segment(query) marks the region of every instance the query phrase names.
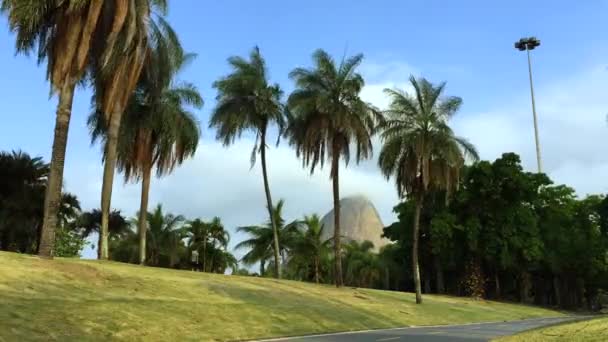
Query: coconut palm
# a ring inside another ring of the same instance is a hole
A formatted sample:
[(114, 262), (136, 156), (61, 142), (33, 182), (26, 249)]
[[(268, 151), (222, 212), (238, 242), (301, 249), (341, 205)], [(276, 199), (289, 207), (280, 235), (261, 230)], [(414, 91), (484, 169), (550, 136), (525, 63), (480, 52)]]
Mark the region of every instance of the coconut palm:
[[(161, 263), (161, 256), (167, 258), (168, 266), (173, 267), (177, 264), (180, 247), (185, 236), (182, 226), (185, 220), (183, 216), (164, 213), (160, 204), (155, 207), (153, 211), (147, 214), (148, 227), (147, 244), (149, 247), (147, 250), (149, 263), (154, 266), (159, 266)], [(139, 226), (136, 218), (132, 224)]]
[(298, 231), (293, 247), (290, 253), (291, 258), (290, 262), (297, 264), (303, 264), (311, 267), (315, 283), (320, 283), (320, 274), (321, 262), (330, 250), (331, 239), (326, 240), (322, 238), (324, 227), (318, 215), (314, 214), (310, 216), (305, 216), (303, 220), (298, 223), (302, 227), (302, 231)]
[(448, 120), (453, 117), (461, 106), (462, 100), (457, 97), (442, 97), (445, 83), (435, 86), (425, 79), (417, 79), (412, 76), (410, 82), (414, 90), (413, 94), (397, 89), (385, 89), (386, 94), (391, 98), (390, 108), (386, 111), (386, 120), (382, 125), (381, 136), (383, 143), (378, 162), (382, 172), (387, 178), (394, 176), (398, 194), (402, 198), (408, 195), (415, 203), (415, 212), (413, 226), (412, 264), (417, 303), (422, 303), (420, 276), (418, 257), (420, 215), (426, 194), (429, 188), (444, 190), (449, 194), (458, 184), (459, 175), (466, 158), (478, 159), (478, 155), (474, 146), (465, 139), (454, 135), (448, 124)]
[[(94, 87), (94, 106), (103, 118), (107, 129), (107, 137), (104, 146), (104, 167), (101, 199), (102, 221), (101, 233), (102, 237), (101, 252), (102, 259), (108, 259), (108, 229), (113, 181), (118, 155), (118, 141), (123, 114), (140, 80), (140, 75), (145, 64), (158, 63), (158, 68), (171, 68), (170, 56), (177, 51), (183, 51), (176, 34), (164, 18), (167, 14), (168, 0), (119, 0), (103, 2), (121, 14), (115, 21), (101, 20), (98, 25), (100, 33), (109, 32), (104, 36), (98, 35), (98, 40), (105, 39), (111, 47), (102, 51), (94, 43), (92, 54), (100, 57), (92, 61), (91, 71)], [(172, 75), (168, 72), (163, 71), (160, 75)]]
[(217, 105), (213, 112), (209, 126), (217, 129), (217, 139), (222, 141), (225, 146), (232, 144), (244, 131), (252, 131), (256, 137), (255, 143), (251, 154), (251, 164), (253, 168), (258, 152), (261, 160), (264, 186), (268, 211), (273, 232), (275, 269), (275, 276), (281, 279), (281, 273), (278, 250), (280, 250), (277, 224), (273, 219), (272, 211), (273, 205), (267, 171), (266, 155), (268, 127), (274, 123), (279, 127), (279, 139), (284, 127), (284, 110), (281, 98), (283, 93), (278, 84), (269, 84), (265, 61), (261, 55), (258, 46), (251, 52), (249, 60), (236, 56), (231, 57), (227, 60), (233, 70), (231, 74), (215, 82), (213, 87), (218, 90)]
[(318, 50), (312, 55), (315, 65), (313, 69), (297, 68), (290, 73), (290, 78), (296, 82), (296, 88), (288, 100), (288, 108), (291, 114), (287, 131), (291, 144), (295, 147), (297, 155), (302, 158), (304, 166), (309, 166), (312, 174), (317, 165), (323, 166), (326, 158), (331, 162), (330, 178), (333, 184), (333, 194), (335, 226), (334, 235), (335, 277), (336, 286), (342, 286), (342, 277), (340, 245), (340, 218), (339, 169), (341, 157), (347, 166), (351, 156), (351, 147), (355, 148), (355, 158), (357, 163), (361, 160), (369, 158), (372, 154), (372, 144), (371, 140), (376, 122), (381, 117), (373, 107), (359, 98), (365, 81), (356, 70), (364, 56), (358, 55), (344, 59), (338, 65), (324, 50)]
[[(273, 251), (276, 245), (274, 242), (274, 231), (270, 219), (265, 225), (259, 226), (246, 226), (237, 228), (237, 232), (249, 234), (250, 238), (242, 241), (235, 246), (235, 249), (250, 249), (242, 258), (241, 261), (246, 265), (250, 265), (260, 262), (260, 275), (264, 275), (266, 262), (272, 259), (276, 254), (283, 255), (293, 244), (295, 231), (298, 229), (299, 222), (295, 221), (285, 226), (285, 221), (282, 213), (284, 204), (284, 200), (280, 200), (272, 210), (272, 218), (278, 230), (279, 246), (278, 252)], [(279, 268), (281, 263), (279, 260)]]
[[(99, 96), (100, 105), (105, 113), (121, 113), (128, 97), (135, 87), (144, 59), (148, 25), (151, 7), (163, 10), (167, 5), (166, 0), (130, 0), (108, 1), (78, 0), (50, 0), (42, 1), (20, 0), (2, 0), (0, 10), (8, 14), (10, 30), (16, 33), (16, 50), (20, 53), (27, 53), (37, 50), (39, 63), (47, 62), (47, 79), (51, 82), (51, 94), (57, 94), (59, 99), (57, 109), (49, 177), (45, 201), (42, 234), (39, 252), (40, 256), (51, 258), (58, 212), (60, 204), (66, 146), (74, 92), (76, 85), (81, 82), (88, 69), (92, 78), (105, 85), (105, 92)], [(110, 205), (106, 205), (108, 213)]]
[[(121, 122), (117, 151), (117, 169), (124, 173), (126, 182), (133, 180), (142, 182), (141, 197), (138, 224), (140, 246), (139, 261), (143, 266), (146, 255), (146, 223), (145, 216), (148, 210), (148, 201), (152, 168), (155, 168), (158, 177), (171, 173), (176, 166), (182, 163), (185, 159), (194, 155), (199, 141), (200, 131), (196, 118), (186, 107), (202, 108), (203, 100), (195, 86), (189, 83), (177, 83), (175, 78), (182, 68), (192, 59), (194, 55), (184, 55), (181, 49), (172, 52), (166, 59), (163, 55), (164, 47), (150, 52), (141, 80), (126, 109)], [(108, 133), (102, 116), (97, 112), (93, 112), (88, 120), (93, 142), (101, 138), (107, 147)]]

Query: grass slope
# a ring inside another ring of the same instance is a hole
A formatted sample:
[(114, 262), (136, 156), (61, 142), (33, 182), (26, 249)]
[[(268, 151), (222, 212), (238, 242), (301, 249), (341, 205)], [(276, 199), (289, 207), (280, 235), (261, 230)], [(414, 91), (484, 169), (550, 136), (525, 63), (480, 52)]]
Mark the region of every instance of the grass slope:
[(608, 317), (604, 317), (589, 321), (585, 321), (567, 324), (559, 325), (541, 329), (534, 330), (513, 336), (502, 338), (495, 341), (497, 342), (530, 342), (553, 341), (570, 341), (601, 342), (608, 341)]
[(151, 268), (117, 263), (67, 259), (43, 260), (35, 257), (0, 252), (0, 341), (71, 340), (83, 341), (112, 340), (144, 341), (165, 340), (199, 341), (204, 340), (235, 340), (279, 336), (417, 325), (466, 323), (557, 316), (558, 312), (532, 307), (443, 296), (426, 295), (424, 305), (415, 305), (413, 294), (350, 288), (337, 289), (331, 286), (319, 286), (301, 282), (219, 275)]

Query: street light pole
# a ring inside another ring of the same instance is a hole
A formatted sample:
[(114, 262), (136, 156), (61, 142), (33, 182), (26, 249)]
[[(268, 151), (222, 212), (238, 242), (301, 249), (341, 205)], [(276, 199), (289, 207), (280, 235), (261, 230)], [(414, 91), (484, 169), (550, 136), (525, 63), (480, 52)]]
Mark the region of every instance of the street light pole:
[(532, 107), (534, 128), (537, 162), (538, 172), (541, 173), (542, 171), (542, 167), (540, 145), (538, 129), (537, 113), (536, 112), (532, 73), (530, 50), (532, 50), (536, 47), (540, 45), (540, 41), (534, 37), (524, 38), (515, 43), (515, 47), (521, 51), (526, 50), (527, 54), (529, 75), (530, 86)]

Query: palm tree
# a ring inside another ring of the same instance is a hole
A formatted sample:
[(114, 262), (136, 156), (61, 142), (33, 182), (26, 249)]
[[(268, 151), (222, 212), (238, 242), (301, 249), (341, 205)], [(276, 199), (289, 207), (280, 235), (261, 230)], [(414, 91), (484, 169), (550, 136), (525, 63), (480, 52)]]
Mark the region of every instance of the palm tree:
[[(28, 54), (36, 49), (39, 63), (47, 62), (47, 78), (50, 82), (52, 94), (57, 94), (59, 99), (57, 109), (49, 177), (44, 207), (44, 214), (39, 255), (48, 258), (52, 258), (55, 230), (57, 223), (57, 214), (60, 205), (67, 138), (75, 87), (84, 77), (88, 69), (92, 77), (107, 82), (105, 95), (103, 101), (105, 112), (122, 112), (124, 100), (133, 89), (143, 63), (144, 53), (140, 47), (145, 43), (145, 33), (140, 29), (148, 23), (149, 11), (142, 10), (140, 1), (134, 0), (108, 1), (76, 0), (50, 0), (42, 1), (20, 0), (1, 0), (0, 11), (8, 14), (10, 30), (16, 33), (16, 52)], [(166, 0), (148, 0), (147, 5), (153, 4), (159, 8), (166, 8)]]
[(213, 272), (216, 267), (216, 258), (218, 257), (222, 258), (227, 255), (222, 254), (226, 252), (228, 244), (230, 240), (230, 235), (224, 226), (219, 217), (215, 217), (212, 221), (207, 224), (208, 227), (207, 232), (210, 243), (212, 253), (211, 255), (210, 270)]
[[(124, 173), (125, 181), (141, 179), (142, 185), (138, 227), (140, 245), (139, 260), (140, 264), (144, 265), (146, 254), (146, 223), (145, 216), (148, 210), (148, 201), (152, 168), (156, 167), (156, 173), (158, 177), (171, 173), (176, 166), (195, 153), (200, 135), (199, 123), (192, 114), (184, 106), (202, 107), (203, 100), (195, 86), (189, 83), (176, 83), (174, 78), (194, 55), (185, 55), (179, 51), (168, 58), (169, 66), (158, 67), (163, 59), (156, 56), (164, 52), (160, 51), (152, 51), (152, 57), (148, 58), (139, 86), (129, 102), (122, 120), (117, 149), (117, 169)], [(90, 116), (88, 121), (93, 141), (101, 139), (107, 143), (107, 130), (102, 117), (95, 112)]]
[(374, 283), (380, 279), (380, 265), (378, 255), (372, 252), (374, 247), (373, 243), (369, 241), (358, 242), (356, 241), (350, 241), (344, 245), (344, 252), (345, 273), (346, 283), (350, 285), (364, 287), (371, 287)]
[[(101, 248), (99, 248), (101, 241), (101, 236), (100, 232), (101, 228), (101, 211), (98, 209), (94, 209), (90, 211), (82, 213), (75, 223), (76, 228), (81, 236), (81, 237), (85, 238), (89, 236), (93, 233), (98, 233), (98, 241), (97, 248), (98, 258), (100, 258)], [(120, 238), (131, 233), (128, 220), (122, 215), (120, 210), (114, 210), (110, 213), (109, 224), (109, 235), (110, 239), (115, 238)]]
[(200, 219), (196, 219), (186, 223), (188, 224), (184, 227), (184, 231), (188, 240), (188, 247), (192, 250), (199, 250), (202, 246), (203, 250), (202, 257), (203, 255), (203, 261), (202, 263), (203, 267), (202, 271), (205, 272), (206, 270), (206, 249), (207, 245), (208, 233), (209, 224), (205, 222)]
[(290, 78), (296, 82), (296, 88), (288, 100), (288, 108), (291, 114), (287, 133), (291, 144), (295, 146), (298, 157), (302, 156), (303, 166), (309, 166), (312, 174), (318, 164), (322, 167), (326, 158), (331, 161), (330, 177), (333, 183), (333, 193), (335, 228), (334, 233), (335, 277), (336, 286), (342, 286), (342, 277), (340, 245), (340, 218), (339, 171), (340, 157), (348, 165), (351, 155), (351, 144), (356, 150), (356, 163), (373, 155), (371, 137), (374, 132), (375, 121), (380, 118), (379, 113), (370, 105), (361, 100), (360, 93), (364, 85), (364, 79), (355, 71), (362, 61), (363, 55), (357, 55), (343, 60), (339, 65), (323, 50), (317, 50), (313, 55), (315, 67), (311, 69), (297, 68), (290, 73)]
[(460, 107), (463, 100), (457, 97), (441, 97), (446, 83), (435, 86), (425, 79), (417, 79), (412, 76), (410, 82), (414, 90), (414, 95), (397, 89), (384, 89), (391, 100), (389, 108), (386, 112), (387, 120), (381, 125), (383, 146), (379, 156), (379, 166), (382, 172), (387, 178), (394, 176), (398, 194), (402, 198), (408, 195), (415, 203), (415, 212), (413, 226), (412, 264), (417, 304), (422, 303), (420, 275), (418, 255), (420, 215), (426, 194), (429, 187), (446, 190), (448, 195), (458, 184), (461, 169), (467, 156), (478, 160), (476, 148), (465, 139), (455, 136), (448, 124), (448, 120), (453, 117)]
[[(264, 268), (267, 261), (277, 255), (283, 255), (293, 244), (295, 231), (298, 229), (299, 222), (295, 221), (285, 226), (285, 221), (282, 216), (284, 201), (280, 200), (272, 210), (272, 218), (278, 230), (279, 245), (279, 250), (275, 252), (274, 233), (270, 219), (264, 226), (250, 226), (238, 227), (236, 231), (248, 234), (252, 238), (239, 242), (234, 249), (250, 249), (242, 258), (241, 261), (246, 265), (251, 265), (260, 262), (260, 275), (264, 276), (265, 270)], [(282, 262), (279, 259), (279, 268)]]
[(305, 216), (303, 220), (298, 223), (305, 229), (297, 234), (293, 248), (290, 254), (294, 263), (303, 263), (309, 265), (312, 261), (312, 268), (314, 276), (314, 281), (319, 284), (320, 280), (320, 271), (321, 261), (328, 252), (333, 239), (324, 240), (322, 237), (323, 229), (324, 228), (318, 215), (314, 214), (310, 216)]
[(209, 126), (217, 129), (217, 139), (222, 141), (225, 146), (232, 144), (245, 131), (253, 131), (257, 137), (251, 155), (251, 167), (255, 165), (257, 153), (260, 153), (265, 193), (271, 226), (273, 231), (275, 270), (275, 276), (281, 279), (281, 272), (278, 252), (280, 248), (279, 243), (277, 223), (273, 221), (272, 212), (273, 204), (271, 196), (266, 164), (267, 132), (269, 126), (274, 123), (278, 125), (280, 138), (284, 125), (284, 107), (280, 100), (283, 93), (278, 84), (269, 84), (265, 62), (260, 53), (259, 48), (255, 47), (251, 53), (249, 61), (241, 57), (235, 56), (229, 58), (228, 62), (233, 70), (231, 74), (215, 82), (214, 86), (218, 91), (217, 99), (218, 103), (212, 115)]
[[(228, 244), (230, 240), (230, 234), (225, 228), (219, 217), (215, 217), (209, 222), (205, 222), (200, 219), (196, 219), (190, 222), (184, 227), (184, 231), (188, 239), (188, 247), (192, 250), (200, 250), (202, 247), (203, 269), (205, 273), (208, 269), (213, 271), (216, 260), (216, 257), (220, 257), (217, 261), (223, 262), (225, 255), (222, 253), (226, 252)], [(211, 262), (208, 268), (207, 257), (210, 251), (211, 255)]]
[[(182, 225), (185, 220), (183, 216), (163, 213), (162, 207), (160, 204), (155, 207), (154, 211), (147, 214), (148, 227), (147, 244), (150, 247), (147, 249), (148, 255), (147, 260), (154, 266), (159, 266), (161, 262), (160, 257), (164, 256), (168, 258), (168, 266), (173, 267), (177, 262), (177, 258), (180, 246), (184, 237)], [(139, 225), (136, 219), (133, 223), (139, 227)]]
[[(171, 68), (171, 56), (183, 51), (176, 34), (164, 18), (167, 14), (169, 0), (119, 0), (115, 2), (104, 1), (109, 7), (114, 8), (120, 16), (114, 21), (102, 20), (99, 24), (98, 41), (105, 39), (110, 47), (102, 51), (94, 44), (92, 54), (100, 57), (92, 62), (91, 71), (94, 87), (94, 100), (95, 108), (103, 118), (107, 131), (107, 137), (104, 146), (104, 167), (101, 200), (102, 219), (101, 236), (101, 258), (108, 259), (108, 229), (113, 181), (118, 155), (118, 142), (123, 114), (140, 80), (140, 75), (146, 63), (158, 63), (159, 68)], [(171, 75), (168, 71), (160, 75)]]

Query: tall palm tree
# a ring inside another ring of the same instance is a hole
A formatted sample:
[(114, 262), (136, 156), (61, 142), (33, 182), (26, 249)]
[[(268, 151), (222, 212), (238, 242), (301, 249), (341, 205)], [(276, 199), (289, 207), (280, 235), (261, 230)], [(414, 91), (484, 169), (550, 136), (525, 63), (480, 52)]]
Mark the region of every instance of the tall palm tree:
[[(141, 28), (148, 22), (149, 11), (142, 10), (142, 2), (135, 0), (104, 1), (84, 0), (50, 0), (42, 1), (20, 0), (1, 0), (0, 11), (7, 13), (11, 31), (16, 32), (16, 50), (20, 53), (28, 53), (36, 50), (39, 63), (47, 62), (47, 79), (51, 82), (51, 94), (57, 94), (59, 99), (57, 109), (49, 177), (44, 206), (44, 213), (39, 255), (43, 257), (52, 258), (55, 230), (57, 223), (57, 214), (61, 200), (61, 194), (66, 147), (73, 98), (76, 85), (83, 80), (87, 70), (91, 71), (91, 76), (107, 83), (103, 104), (107, 113), (121, 112), (125, 101), (120, 99), (129, 95), (134, 88), (144, 57), (141, 47), (145, 41)], [(166, 7), (166, 0), (146, 0), (147, 5), (153, 4), (159, 8)]]
[(232, 144), (244, 131), (252, 131), (257, 137), (251, 155), (251, 167), (255, 164), (257, 153), (260, 153), (264, 186), (270, 222), (273, 230), (275, 270), (275, 276), (281, 279), (281, 273), (278, 250), (280, 250), (277, 225), (272, 216), (273, 205), (267, 172), (266, 153), (267, 130), (272, 123), (276, 124), (279, 129), (278, 137), (280, 138), (284, 125), (284, 107), (280, 100), (283, 93), (278, 84), (269, 84), (265, 61), (261, 55), (258, 46), (251, 52), (249, 60), (236, 56), (227, 59), (233, 70), (231, 74), (215, 82), (214, 86), (218, 91), (217, 99), (218, 103), (212, 115), (209, 126), (217, 129), (217, 139), (222, 141), (225, 146)]
[(359, 98), (365, 81), (356, 69), (363, 60), (363, 55), (357, 55), (343, 60), (338, 64), (324, 50), (318, 50), (312, 55), (315, 65), (313, 69), (297, 68), (290, 73), (290, 78), (296, 82), (296, 88), (288, 100), (288, 108), (291, 114), (287, 131), (291, 144), (295, 146), (297, 155), (302, 157), (304, 166), (309, 166), (312, 174), (318, 164), (322, 167), (326, 158), (331, 162), (330, 178), (333, 184), (333, 193), (335, 228), (334, 233), (335, 279), (336, 286), (342, 286), (342, 274), (340, 244), (340, 220), (339, 167), (341, 157), (347, 166), (351, 156), (351, 144), (355, 149), (356, 162), (368, 158), (372, 155), (372, 144), (371, 140), (379, 113), (370, 105)]
[(118, 141), (123, 114), (134, 91), (138, 84), (142, 70), (147, 60), (153, 59), (153, 63), (159, 63), (160, 66), (171, 67), (170, 57), (174, 51), (183, 51), (176, 34), (164, 18), (167, 14), (169, 0), (118, 0), (103, 2), (118, 13), (116, 20), (101, 20), (98, 25), (99, 28), (96, 41), (106, 41), (110, 47), (103, 50), (99, 48), (98, 44), (94, 44), (92, 54), (100, 57), (94, 60), (90, 69), (94, 86), (94, 101), (96, 109), (103, 117), (107, 130), (107, 140), (104, 146), (104, 167), (101, 200), (102, 219), (101, 236), (101, 258), (108, 259), (108, 229), (113, 181), (118, 155)]
[(290, 254), (295, 263), (304, 262), (308, 267), (312, 262), (312, 268), (314, 280), (317, 284), (320, 282), (320, 273), (321, 261), (325, 255), (329, 252), (331, 243), (333, 239), (324, 240), (322, 237), (324, 227), (318, 215), (314, 214), (310, 216), (305, 216), (303, 220), (299, 222), (301, 227), (303, 227), (303, 231), (299, 231), (293, 245), (293, 248)]
[(415, 93), (410, 94), (398, 89), (385, 89), (386, 94), (391, 98), (389, 109), (385, 113), (387, 117), (381, 128), (383, 144), (378, 161), (381, 171), (387, 178), (394, 176), (398, 194), (402, 198), (409, 196), (415, 203), (415, 211), (413, 227), (412, 270), (415, 284), (416, 300), (418, 304), (422, 303), (420, 274), (418, 256), (420, 216), (426, 193), (430, 187), (441, 190), (446, 190), (448, 195), (457, 187), (461, 169), (467, 157), (478, 159), (477, 150), (466, 139), (456, 136), (448, 125), (448, 120), (454, 116), (461, 106), (462, 100), (458, 97), (442, 97), (445, 83), (435, 86), (425, 79), (417, 79), (413, 76), (409, 79)]
[[(278, 254), (283, 255), (291, 247), (294, 240), (294, 232), (298, 229), (299, 221), (294, 221), (286, 226), (282, 213), (284, 204), (284, 200), (280, 200), (272, 210), (272, 217), (277, 228), (279, 241), (279, 250), (275, 252), (274, 231), (270, 219), (264, 226), (248, 226), (238, 227), (236, 231), (248, 234), (252, 238), (239, 242), (234, 249), (250, 249), (240, 260), (247, 265), (251, 265), (260, 262), (260, 271), (262, 276), (265, 272), (264, 267), (266, 262)], [(279, 258), (279, 267), (281, 266), (281, 262)]]
[[(156, 173), (158, 177), (171, 173), (174, 168), (196, 152), (200, 134), (198, 122), (192, 113), (187, 110), (186, 105), (201, 109), (203, 100), (195, 86), (189, 83), (177, 83), (174, 79), (182, 69), (194, 56), (184, 54), (180, 51), (174, 51), (167, 59), (162, 56), (164, 49), (151, 51), (138, 86), (126, 109), (121, 122), (117, 151), (117, 168), (124, 173), (125, 181), (142, 179), (141, 197), (138, 223), (139, 241), (139, 261), (143, 266), (146, 255), (146, 223), (145, 216), (148, 210), (148, 201), (152, 168), (156, 168)], [(88, 121), (93, 141), (100, 139), (108, 144), (108, 133), (102, 117), (95, 112), (90, 116)]]

